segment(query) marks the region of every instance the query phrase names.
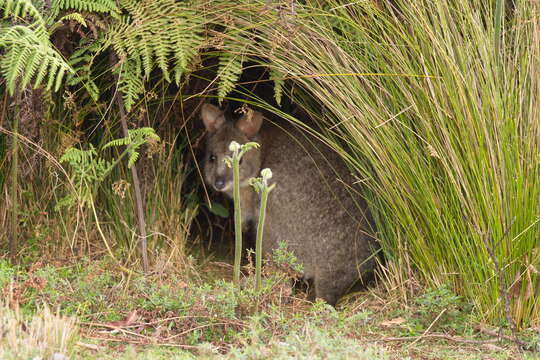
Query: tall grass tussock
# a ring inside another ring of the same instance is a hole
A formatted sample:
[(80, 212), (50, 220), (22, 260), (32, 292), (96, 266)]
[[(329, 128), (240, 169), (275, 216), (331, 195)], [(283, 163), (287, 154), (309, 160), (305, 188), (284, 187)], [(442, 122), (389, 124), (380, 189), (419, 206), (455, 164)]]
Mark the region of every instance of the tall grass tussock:
[(369, 197), (388, 264), (396, 271), (395, 278), (407, 279), (410, 262), (426, 282), (436, 286), (451, 282), (456, 291), (474, 302), (479, 313), (489, 320), (510, 317), (521, 326), (539, 323), (539, 307), (537, 282), (540, 197), (539, 54), (538, 4), (533, 2), (475, 1), (398, 1), (379, 6), (372, 2), (343, 3), (330, 1), (278, 10), (279, 17), (261, 16), (255, 25), (252, 17), (237, 15), (238, 33), (245, 34), (245, 29), (255, 27), (249, 42), (240, 42), (250, 55), (263, 54), (274, 72), (291, 81), (290, 92), (325, 129), (321, 136), (348, 161), (359, 182), (369, 188)]
[(77, 329), (74, 320), (51, 312), (47, 307), (43, 308), (30, 319), (25, 319), (16, 305), (14, 310), (4, 304), (0, 304), (0, 358), (8, 360), (25, 359), (68, 359), (73, 352), (75, 343), (77, 338)]

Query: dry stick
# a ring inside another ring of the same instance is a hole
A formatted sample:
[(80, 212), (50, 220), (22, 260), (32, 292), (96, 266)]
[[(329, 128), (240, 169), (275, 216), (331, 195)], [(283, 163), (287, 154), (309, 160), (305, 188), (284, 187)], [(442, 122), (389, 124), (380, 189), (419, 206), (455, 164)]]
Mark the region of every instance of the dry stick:
[[(146, 226), (144, 212), (144, 204), (143, 204), (141, 188), (136, 164), (133, 164), (131, 168), (134, 189), (136, 201), (137, 215), (138, 223), (140, 234), (140, 247), (143, 263), (143, 269), (144, 273), (148, 273), (149, 267), (147, 249), (147, 239)], [(117, 94), (116, 98), (119, 110), (124, 138), (128, 136), (128, 129), (125, 111), (124, 110), (124, 106), (122, 98)]]
[(75, 345), (89, 349), (95, 351), (100, 351), (101, 349), (102, 348), (94, 344), (89, 344), (78, 341)]
[(418, 336), (398, 337), (390, 337), (378, 339), (374, 340), (374, 342), (385, 342), (404, 341), (417, 340), (423, 338), (436, 338), (443, 339), (455, 342), (473, 344), (486, 344), (499, 342), (499, 339), (479, 340), (466, 339), (460, 337), (452, 336), (445, 334), (434, 333), (432, 334), (427, 334)]
[(410, 344), (409, 343), (409, 347), (413, 346), (415, 344), (427, 335), (431, 329), (438, 320), (444, 313), (447, 309), (445, 307), (433, 321), (429, 326), (424, 332), (424, 333), (415, 340)]
[(171, 336), (164, 339), (164, 341), (169, 341), (187, 334), (191, 332), (210, 327), (214, 326), (225, 325), (230, 325), (227, 323), (210, 323), (208, 324), (203, 324), (189, 329), (179, 333)]
[(518, 344), (524, 347), (528, 346), (529, 345), (525, 342), (520, 340), (517, 340), (514, 337), (511, 337), (500, 333), (500, 331), (494, 331), (486, 328), (482, 326), (478, 326), (477, 329), (480, 332), (490, 336), (497, 337), (499, 342), (501, 338), (502, 339), (503, 339), (515, 342), (516, 341), (518, 342)]
[[(140, 234), (140, 250), (142, 258), (144, 274), (149, 272), (149, 267), (147, 249), (147, 239), (146, 226), (144, 212), (144, 204), (143, 204), (141, 188), (136, 164), (132, 164), (131, 170), (135, 195), (138, 225)], [(117, 105), (119, 110), (123, 136), (128, 137), (128, 128), (123, 100), (119, 92), (115, 93)], [(114, 64), (117, 57), (113, 54), (111, 57), (111, 63)], [(119, 80), (117, 76), (116, 78), (117, 82)]]
[[(102, 341), (113, 342), (127, 343), (139, 345), (142, 343), (139, 341), (135, 341), (131, 339), (126, 339), (108, 338), (92, 336), (85, 336), (86, 339), (98, 340)], [(154, 344), (161, 346), (174, 347), (189, 349), (196, 349), (199, 347), (195, 345), (176, 344), (164, 343), (160, 343), (158, 342)], [(151, 337), (150, 340), (154, 340)], [(151, 343), (151, 341), (148, 342)]]
[(16, 105), (13, 118), (13, 128), (11, 156), (12, 157), (11, 166), (11, 211), (10, 232), (9, 239), (9, 254), (12, 262), (16, 262), (16, 254), (18, 246), (18, 193), (17, 189), (18, 181), (18, 133), (21, 97), (21, 89), (16, 89), (15, 100)]
[(124, 329), (136, 328), (145, 327), (156, 325), (166, 322), (174, 321), (175, 320), (204, 318), (205, 319), (218, 320), (225, 324), (230, 325), (234, 325), (244, 327), (248, 326), (244, 322), (228, 319), (211, 316), (197, 315), (190, 315), (186, 316), (178, 316), (161, 319), (149, 322), (140, 322), (129, 325), (124, 326), (120, 325), (113, 325), (105, 323), (87, 322), (78, 322), (78, 324), (90, 327), (101, 327), (113, 329), (123, 328)]

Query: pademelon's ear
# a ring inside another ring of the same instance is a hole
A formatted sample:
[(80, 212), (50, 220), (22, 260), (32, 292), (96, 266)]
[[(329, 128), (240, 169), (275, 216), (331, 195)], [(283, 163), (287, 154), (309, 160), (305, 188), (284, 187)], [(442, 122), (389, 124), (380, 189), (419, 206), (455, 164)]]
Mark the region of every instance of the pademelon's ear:
[(249, 138), (253, 138), (259, 131), (263, 122), (263, 116), (261, 112), (255, 111), (249, 108), (246, 113), (238, 120), (236, 124), (236, 128)]
[(201, 118), (207, 131), (210, 132), (214, 132), (220, 128), (225, 122), (225, 118), (224, 111), (213, 105), (208, 103), (204, 103), (202, 107), (201, 112)]

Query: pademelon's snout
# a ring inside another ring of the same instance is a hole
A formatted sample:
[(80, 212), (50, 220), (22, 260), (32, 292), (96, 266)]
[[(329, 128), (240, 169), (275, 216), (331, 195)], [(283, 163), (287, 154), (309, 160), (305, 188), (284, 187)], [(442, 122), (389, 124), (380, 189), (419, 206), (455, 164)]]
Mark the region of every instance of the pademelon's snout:
[(216, 178), (213, 185), (214, 187), (217, 191), (221, 191), (225, 188), (226, 182), (224, 178), (225, 177), (216, 177)]

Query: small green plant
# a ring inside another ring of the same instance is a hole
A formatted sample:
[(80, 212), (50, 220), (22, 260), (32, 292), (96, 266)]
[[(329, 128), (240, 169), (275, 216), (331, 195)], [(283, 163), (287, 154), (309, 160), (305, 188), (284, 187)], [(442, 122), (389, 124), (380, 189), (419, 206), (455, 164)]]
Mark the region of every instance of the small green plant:
[(233, 278), (233, 282), (238, 286), (240, 282), (240, 265), (242, 245), (241, 211), (240, 188), (240, 184), (239, 180), (240, 176), (240, 161), (243, 155), (248, 151), (259, 146), (259, 144), (254, 142), (249, 142), (245, 144), (241, 145), (234, 141), (229, 146), (229, 150), (232, 152), (232, 156), (224, 158), (228, 166), (233, 169), (233, 189), (235, 228), (235, 254)]
[[(144, 127), (136, 129), (128, 130), (125, 137), (113, 140), (104, 145), (103, 149), (111, 147), (127, 146), (121, 154), (115, 161), (99, 158), (96, 149), (91, 146), (89, 150), (82, 150), (74, 148), (68, 148), (59, 161), (63, 163), (67, 162), (73, 170), (71, 181), (74, 191), (56, 203), (55, 209), (57, 211), (63, 206), (73, 206), (78, 198), (82, 208), (86, 205), (91, 209), (96, 222), (97, 227), (109, 254), (113, 259), (115, 258), (103, 232), (100, 227), (97, 213), (94, 202), (94, 197), (99, 186), (125, 156), (129, 156), (128, 163), (128, 167), (132, 168), (139, 156), (139, 148), (144, 144), (148, 142), (159, 142), (160, 138), (151, 127)], [(146, 237), (141, 237), (141, 255), (145, 273), (147, 269), (147, 254)], [(132, 271), (126, 268), (117, 261), (118, 265), (128, 272)]]
[(135, 163), (139, 156), (138, 149), (144, 144), (149, 141), (160, 141), (159, 137), (152, 128), (146, 127), (137, 129), (128, 130), (128, 136), (113, 140), (104, 145), (103, 149), (113, 147), (126, 146), (126, 148), (115, 161), (108, 161), (98, 156), (97, 150), (91, 145), (89, 150), (82, 150), (71, 147), (66, 150), (60, 160), (61, 163), (68, 163), (73, 171), (71, 179), (75, 192), (68, 195), (57, 202), (54, 210), (58, 210), (64, 206), (72, 206), (78, 198), (81, 205), (92, 205), (95, 191), (99, 185), (104, 179), (125, 156), (129, 155), (128, 164), (129, 168)]
[(299, 263), (297, 258), (294, 253), (288, 250), (287, 242), (281, 241), (278, 244), (278, 248), (274, 250), (273, 259), (274, 263), (279, 267), (286, 269), (289, 273), (289, 270), (295, 273), (303, 273), (303, 264)]
[(261, 177), (251, 179), (250, 184), (255, 188), (256, 192), (261, 194), (261, 199), (259, 215), (256, 238), (256, 291), (260, 291), (261, 287), (262, 249), (262, 241), (264, 226), (268, 196), (270, 192), (275, 188), (275, 184), (269, 185), (268, 182), (272, 177), (272, 171), (268, 168), (261, 170)]
[(409, 335), (415, 335), (425, 331), (425, 329), (431, 326), (432, 331), (438, 329), (448, 331), (452, 331), (460, 333), (467, 332), (468, 314), (470, 314), (470, 304), (464, 302), (462, 297), (455, 294), (447, 283), (437, 288), (429, 288), (415, 300), (416, 310), (409, 320)]

